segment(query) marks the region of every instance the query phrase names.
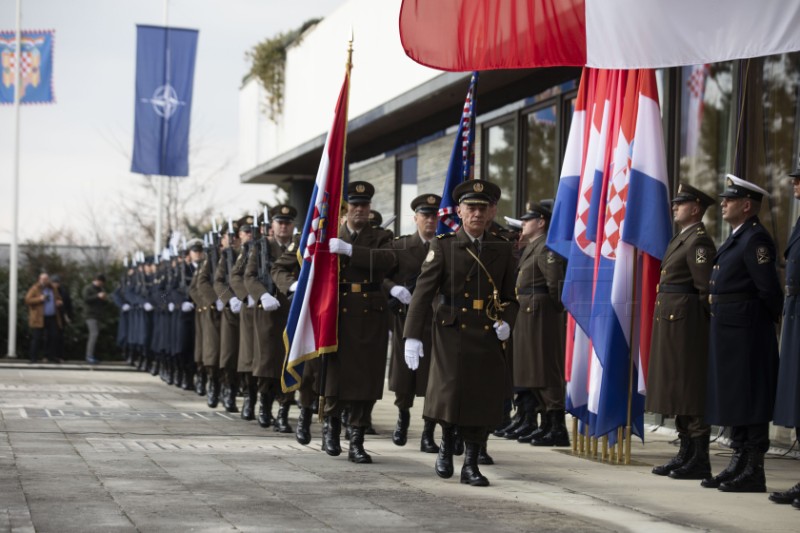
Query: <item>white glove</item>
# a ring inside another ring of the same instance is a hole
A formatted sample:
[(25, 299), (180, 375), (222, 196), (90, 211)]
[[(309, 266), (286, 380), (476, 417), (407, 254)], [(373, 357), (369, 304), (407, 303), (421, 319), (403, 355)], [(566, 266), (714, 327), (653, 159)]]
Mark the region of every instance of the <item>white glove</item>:
[(329, 248), (331, 253), (343, 255), (352, 256), (352, 244), (343, 241), (337, 238), (332, 238), (329, 242)]
[(236, 314), (240, 313), (243, 303), (242, 301), (235, 296), (234, 296), (230, 298), (229, 303), (231, 310), (234, 314)]
[(400, 285), (395, 285), (390, 291), (391, 296), (395, 297), (398, 300), (403, 304), (407, 305), (410, 303), (412, 295), (406, 288)]
[(264, 293), (261, 297), (260, 300), (263, 311), (272, 311), (277, 310), (280, 306), (279, 301), (268, 293)]
[(247, 307), (250, 308), (254, 308), (256, 304), (256, 301), (251, 297), (253, 296), (248, 295), (247, 300)]
[(215, 302), (215, 306), (218, 312), (222, 312), (225, 306), (224, 302), (222, 302), (222, 300), (218, 298)]
[(153, 311), (154, 307), (149, 302), (145, 302), (143, 305), (143, 307), (146, 312), (150, 312)]
[(419, 360), (424, 356), (423, 345), (421, 340), (410, 338), (405, 339), (405, 347), (404, 351), (406, 364), (410, 370), (416, 370), (419, 365)]
[(186, 301), (181, 304), (181, 308), (182, 312), (191, 312), (195, 307), (193, 303), (188, 301)]
[(173, 302), (169, 302), (168, 305), (168, 310), (171, 314), (172, 311), (173, 313), (175, 309), (175, 305)]
[(124, 312), (128, 312), (131, 308), (130, 304), (126, 303), (121, 306), (121, 311)]
[(297, 280), (290, 285), (289, 290), (288, 292), (291, 293), (296, 292), (297, 287), (298, 283)]
[(510, 328), (509, 324), (502, 320), (497, 322), (493, 326), (496, 332), (497, 337), (500, 341), (504, 341), (508, 339), (510, 335)]

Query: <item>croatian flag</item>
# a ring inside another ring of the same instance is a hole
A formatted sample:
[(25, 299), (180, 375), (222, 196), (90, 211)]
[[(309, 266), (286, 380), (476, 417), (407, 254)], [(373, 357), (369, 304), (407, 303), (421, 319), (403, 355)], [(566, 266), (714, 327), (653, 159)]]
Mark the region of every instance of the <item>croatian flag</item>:
[(284, 393), (293, 391), (300, 387), (305, 362), (338, 349), (338, 292), (339, 264), (338, 255), (329, 252), (330, 239), (338, 237), (339, 214), (342, 197), (344, 169), (344, 154), (347, 124), (347, 111), (349, 87), (349, 68), (339, 95), (332, 127), (327, 137), (311, 198), (309, 211), (305, 220), (298, 253), (301, 263), (301, 269), (295, 294), (292, 300), (284, 338), (286, 351), (281, 382)]
[(460, 220), (456, 212), (456, 203), (452, 197), (452, 193), (456, 186), (470, 178), (474, 157), (475, 116), (476, 114), (475, 101), (478, 72), (473, 72), (471, 78), (453, 148), (438, 213), (438, 219), (437, 234), (456, 232), (460, 226)]
[(704, 98), (706, 81), (710, 71), (710, 66), (706, 64), (683, 67), (684, 78), (681, 104), (687, 108), (683, 116), (688, 117), (683, 126), (682, 136), (684, 156), (693, 157), (697, 155), (704, 108)]

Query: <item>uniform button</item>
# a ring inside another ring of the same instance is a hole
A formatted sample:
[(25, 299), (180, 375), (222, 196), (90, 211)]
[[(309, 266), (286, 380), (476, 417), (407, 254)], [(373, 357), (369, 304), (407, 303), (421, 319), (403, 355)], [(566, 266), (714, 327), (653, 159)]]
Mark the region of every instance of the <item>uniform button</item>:
[(490, 329), (488, 325), (484, 325), (484, 330), (488, 331)]
[(465, 281), (467, 282), (471, 281), (471, 278), (469, 277), (467, 277)]
[(348, 293), (347, 292), (343, 292), (342, 295), (343, 296), (347, 296)]
[(467, 308), (462, 308), (461, 311), (465, 313), (469, 311), (468, 310)]
[(466, 325), (465, 324), (461, 324), (461, 329), (465, 329), (466, 327)]
[(469, 297), (469, 293), (464, 293), (464, 297), (467, 298)]
[(364, 309), (363, 312), (366, 313), (369, 311), (366, 309)]
[(445, 322), (443, 319), (441, 323), (443, 326), (445, 323)]
[(363, 295), (364, 298), (367, 298), (368, 296), (365, 292)]
[(345, 313), (347, 312), (347, 308), (342, 308), (342, 312)]
[(670, 316), (670, 320), (673, 320), (674, 319), (674, 315), (672, 313)]
[(364, 278), (363, 283), (368, 283), (368, 281), (369, 280), (365, 279)]

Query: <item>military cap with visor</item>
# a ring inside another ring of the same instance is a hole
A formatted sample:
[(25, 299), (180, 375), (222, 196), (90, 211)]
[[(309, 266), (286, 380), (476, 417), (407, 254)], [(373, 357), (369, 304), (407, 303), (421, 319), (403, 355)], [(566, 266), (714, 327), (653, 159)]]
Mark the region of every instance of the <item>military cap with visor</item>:
[(685, 183), (680, 183), (678, 189), (676, 196), (672, 199), (672, 203), (696, 202), (705, 207), (709, 207), (715, 203), (715, 201), (712, 197), (700, 190)]
[(789, 173), (789, 176), (795, 179), (800, 179), (800, 156), (798, 156), (798, 159), (797, 166), (793, 172)]
[(368, 216), (368, 221), (370, 226), (374, 228), (379, 227), (383, 223), (383, 219), (381, 213), (375, 210), (371, 210)]
[(529, 202), (527, 206), (527, 212), (520, 216), (520, 220), (524, 221), (541, 218), (548, 220), (552, 219), (552, 210), (546, 205), (547, 200), (543, 200), (541, 203)]
[(186, 246), (187, 250), (198, 252), (203, 251), (203, 241), (198, 238), (193, 238), (188, 241)]
[(441, 197), (435, 194), (422, 194), (413, 199), (410, 205), (412, 210), (417, 213), (430, 214), (434, 214), (438, 213), (439, 206), (441, 202)]
[(244, 232), (248, 233), (252, 233), (253, 229), (254, 219), (252, 215), (246, 215), (241, 218), (235, 223), (238, 227), (238, 230)]
[(286, 204), (282, 204), (274, 207), (270, 209), (271, 221), (277, 220), (290, 221), (294, 221), (297, 215), (297, 209), (293, 206)]
[(347, 194), (347, 203), (352, 204), (361, 204), (370, 203), (375, 191), (374, 186), (368, 182), (360, 181), (357, 181), (348, 183)]
[(742, 198), (746, 198), (759, 201), (765, 196), (770, 195), (767, 191), (760, 187), (752, 183), (731, 174), (727, 174), (726, 179), (726, 189), (719, 196), (723, 198), (735, 199)]
[(488, 205), (497, 203), (501, 195), (500, 188), (495, 184), (486, 180), (475, 179), (471, 180), (467, 180), (455, 187), (452, 193), (453, 200), (460, 204), (463, 203), (470, 205)]

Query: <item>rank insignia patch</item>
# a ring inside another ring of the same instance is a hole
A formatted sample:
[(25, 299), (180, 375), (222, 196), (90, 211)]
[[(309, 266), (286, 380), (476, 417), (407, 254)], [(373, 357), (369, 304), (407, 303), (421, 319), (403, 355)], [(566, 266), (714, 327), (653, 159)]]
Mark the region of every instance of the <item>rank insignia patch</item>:
[(707, 254), (707, 249), (702, 247), (698, 247), (696, 250), (696, 264), (704, 264), (706, 263), (708, 259)]
[(435, 255), (433, 250), (430, 250), (426, 256), (425, 261), (425, 262), (429, 262), (433, 260)]
[(555, 263), (555, 257), (553, 252), (551, 251), (550, 250), (547, 254), (547, 263), (550, 264)]
[(295, 248), (295, 243), (293, 242), (291, 242), (287, 249), (289, 252), (293, 252)]
[(757, 251), (757, 260), (758, 264), (765, 264), (771, 262), (771, 259), (768, 248), (763, 246), (757, 248), (756, 253)]

